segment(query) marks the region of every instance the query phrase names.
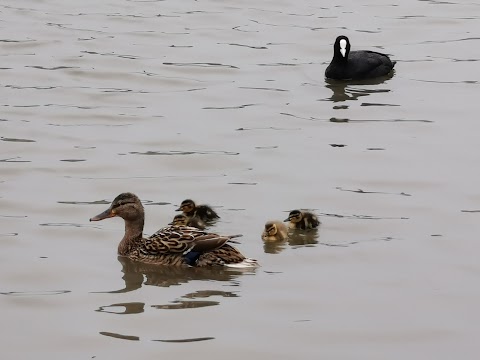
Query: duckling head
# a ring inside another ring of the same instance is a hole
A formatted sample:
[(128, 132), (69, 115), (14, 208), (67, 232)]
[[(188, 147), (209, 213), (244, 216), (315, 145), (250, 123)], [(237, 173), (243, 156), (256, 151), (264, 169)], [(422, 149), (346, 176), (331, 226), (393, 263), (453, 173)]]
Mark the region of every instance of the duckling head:
[(288, 218), (284, 220), (284, 222), (288, 222), (289, 221), (293, 223), (297, 223), (301, 221), (303, 217), (303, 215), (301, 211), (299, 210), (292, 210), (289, 214)]
[(187, 213), (192, 212), (195, 208), (196, 206), (194, 201), (190, 199), (183, 200), (180, 206), (176, 211), (182, 211), (183, 213)]
[(183, 214), (179, 214), (174, 217), (172, 222), (169, 223), (169, 225), (178, 226), (186, 226), (188, 222), (188, 217)]
[(274, 236), (276, 235), (278, 231), (276, 223), (271, 221), (267, 221), (265, 225), (265, 234), (269, 236)]
[(98, 221), (117, 216), (122, 218), (127, 221), (134, 221), (144, 217), (144, 209), (142, 204), (139, 198), (135, 194), (131, 193), (122, 193), (115, 198), (109, 208), (103, 212), (91, 218), (90, 217), (90, 221)]

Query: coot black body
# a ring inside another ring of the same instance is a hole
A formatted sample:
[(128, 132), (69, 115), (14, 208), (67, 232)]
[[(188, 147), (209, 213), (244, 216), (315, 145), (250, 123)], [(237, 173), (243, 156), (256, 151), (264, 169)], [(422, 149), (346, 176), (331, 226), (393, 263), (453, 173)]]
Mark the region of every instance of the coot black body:
[(392, 71), (396, 62), (391, 60), (387, 55), (378, 52), (362, 50), (358, 51), (350, 51), (350, 42), (346, 36), (338, 36), (334, 45), (334, 57), (324, 73), (327, 78), (339, 80), (358, 80), (375, 78), (387, 75)]

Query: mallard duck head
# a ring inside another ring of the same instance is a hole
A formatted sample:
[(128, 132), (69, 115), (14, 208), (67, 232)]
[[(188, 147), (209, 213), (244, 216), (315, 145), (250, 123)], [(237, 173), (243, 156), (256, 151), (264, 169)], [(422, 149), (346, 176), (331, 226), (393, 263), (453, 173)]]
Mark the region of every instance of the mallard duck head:
[(169, 225), (178, 226), (187, 226), (188, 220), (187, 216), (186, 216), (183, 214), (178, 214), (173, 218), (172, 222), (169, 223)]
[(118, 216), (128, 221), (133, 221), (138, 219), (144, 216), (144, 209), (142, 204), (139, 198), (135, 194), (131, 193), (122, 193), (115, 198), (112, 203), (110, 207), (105, 211), (91, 218), (90, 217), (90, 221), (98, 221), (113, 217)]
[(185, 213), (188, 213), (194, 210), (196, 206), (194, 201), (190, 199), (183, 200), (180, 206), (176, 211), (181, 211)]
[(299, 210), (292, 210), (289, 214), (288, 218), (284, 220), (284, 222), (288, 222), (289, 221), (293, 223), (297, 223), (301, 221), (303, 217), (303, 215), (301, 211)]

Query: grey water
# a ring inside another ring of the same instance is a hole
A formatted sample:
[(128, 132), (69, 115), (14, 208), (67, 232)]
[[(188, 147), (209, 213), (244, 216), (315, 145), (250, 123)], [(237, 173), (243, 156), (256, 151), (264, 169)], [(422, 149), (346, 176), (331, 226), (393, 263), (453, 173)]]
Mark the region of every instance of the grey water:
[[(151, 359), (155, 358), (262, 359), (477, 359), (480, 315), (479, 260), (480, 201), (479, 87), (479, 3), (464, 1), (277, 1), (95, 1), (4, 1), (0, 6), (0, 264), (1, 354), (4, 359)], [(176, 206), (187, 197), (213, 206), (222, 219), (209, 230), (224, 234), (243, 234), (238, 249), (262, 265), (254, 270), (154, 268), (117, 258), (116, 249), (124, 229), (120, 218), (90, 224), (87, 219), (105, 209), (115, 196), (124, 191), (134, 192), (143, 200), (146, 212), (146, 235), (171, 222)], [(355, 83), (325, 81), (324, 72), (331, 59), (336, 35), (348, 35), (353, 49), (387, 52), (397, 63), (391, 77)], [(323, 223), (318, 231), (296, 236), (281, 244), (264, 244), (260, 236), (266, 220), (282, 220), (294, 208), (312, 209)]]

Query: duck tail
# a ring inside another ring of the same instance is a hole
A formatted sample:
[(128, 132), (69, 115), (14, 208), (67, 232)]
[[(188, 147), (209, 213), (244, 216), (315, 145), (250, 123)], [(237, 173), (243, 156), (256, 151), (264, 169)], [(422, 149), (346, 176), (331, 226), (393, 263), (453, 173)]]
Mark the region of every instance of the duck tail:
[(236, 238), (243, 237), (243, 234), (238, 234), (234, 235), (230, 235), (228, 236), (230, 240), (231, 239)]
[(260, 266), (257, 261), (257, 260), (249, 258), (245, 258), (242, 262), (237, 263), (233, 263), (225, 264), (224, 266), (229, 268), (242, 269), (250, 269), (255, 268)]

